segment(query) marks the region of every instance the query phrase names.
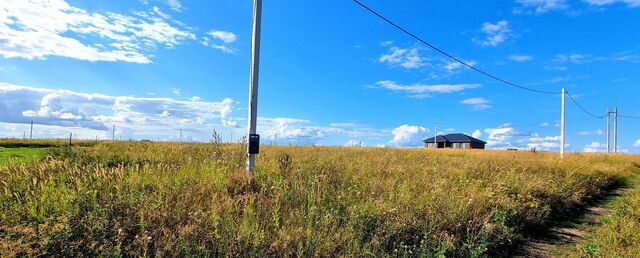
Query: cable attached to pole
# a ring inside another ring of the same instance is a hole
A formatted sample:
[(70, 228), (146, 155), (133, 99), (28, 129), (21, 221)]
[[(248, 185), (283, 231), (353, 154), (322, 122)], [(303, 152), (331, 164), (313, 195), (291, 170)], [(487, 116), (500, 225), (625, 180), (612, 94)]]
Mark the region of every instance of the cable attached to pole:
[(606, 115), (600, 116), (595, 115), (592, 113), (588, 111), (580, 104), (567, 92), (566, 94), (567, 94), (572, 101), (573, 102), (586, 114), (587, 114), (595, 118), (597, 118), (601, 119), (606, 117)]
[(503, 83), (510, 86), (537, 93), (543, 94), (547, 94), (558, 95), (558, 92), (544, 91), (535, 89), (523, 86), (506, 80), (492, 74), (484, 71), (450, 54), (426, 41), (388, 19), (374, 10), (364, 4), (358, 0), (352, 0), (360, 6), (376, 16), (399, 30), (423, 44), (445, 56), (471, 69), (488, 77)]

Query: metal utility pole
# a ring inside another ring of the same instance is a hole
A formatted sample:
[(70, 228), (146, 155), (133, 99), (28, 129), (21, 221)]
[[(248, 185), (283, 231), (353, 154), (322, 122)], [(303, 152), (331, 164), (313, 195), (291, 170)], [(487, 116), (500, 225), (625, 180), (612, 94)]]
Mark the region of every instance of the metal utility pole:
[(565, 99), (566, 93), (567, 93), (565, 88), (562, 88), (561, 113), (561, 139), (560, 154), (561, 158), (564, 158), (565, 142)]
[(616, 106), (615, 110), (614, 127), (614, 153), (617, 153), (618, 151), (618, 109)]
[(113, 125), (112, 132), (112, 141), (115, 141), (115, 125)]
[(607, 137), (606, 143), (607, 147), (607, 154), (611, 153), (610, 152), (610, 117), (611, 111), (609, 107), (607, 110), (607, 117), (606, 115), (607, 121), (607, 131), (606, 129)]
[(436, 121), (435, 125), (434, 136), (434, 148), (438, 149), (436, 148), (438, 148), (437, 139), (438, 134), (437, 129), (438, 131), (437, 127), (438, 129), (438, 124)]
[(250, 176), (254, 176), (255, 163), (256, 155), (259, 149), (259, 137), (256, 133), (257, 119), (257, 115), (259, 71), (260, 47), (261, 24), (262, 8), (262, 0), (254, 0), (253, 26), (252, 41), (251, 63), (250, 74), (249, 102), (248, 121), (248, 138), (247, 154), (248, 156), (246, 170)]
[(33, 121), (31, 121), (30, 132), (30, 140), (32, 140), (33, 132), (33, 123), (34, 125)]
[(179, 142), (182, 142), (182, 129), (179, 129)]

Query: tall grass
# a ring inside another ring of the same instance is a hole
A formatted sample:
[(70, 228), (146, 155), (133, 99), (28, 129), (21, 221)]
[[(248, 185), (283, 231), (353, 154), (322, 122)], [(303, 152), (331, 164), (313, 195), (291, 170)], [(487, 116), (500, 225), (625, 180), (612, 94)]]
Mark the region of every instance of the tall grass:
[(479, 151), (409, 150), (319, 147), (265, 147), (259, 155), (255, 181), (246, 177), (244, 171), (244, 146), (219, 144), (101, 143), (85, 149), (61, 149), (39, 163), (0, 167), (0, 256), (20, 255), (91, 256), (436, 256), (470, 256), (503, 255), (526, 236), (575, 211), (578, 207), (637, 170), (633, 163), (640, 161), (637, 157), (572, 154), (562, 161), (552, 154)]

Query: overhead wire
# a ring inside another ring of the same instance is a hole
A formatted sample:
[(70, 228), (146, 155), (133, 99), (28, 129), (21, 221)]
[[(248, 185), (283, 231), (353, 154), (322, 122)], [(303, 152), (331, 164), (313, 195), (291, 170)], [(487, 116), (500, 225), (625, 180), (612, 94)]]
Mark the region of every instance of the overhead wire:
[(573, 98), (569, 92), (566, 92), (566, 94), (580, 109), (581, 110), (586, 114), (591, 116), (595, 118), (605, 118), (606, 116), (606, 114), (602, 116), (598, 116), (588, 111), (578, 102)]
[(451, 59), (481, 74), (510, 86), (519, 88), (525, 90), (542, 94), (549, 94), (558, 95), (561, 93), (549, 91), (545, 91), (527, 87), (508, 81), (490, 73), (476, 67), (454, 56), (426, 41), (409, 31), (400, 26), (358, 0), (352, 0), (357, 4), (368, 11), (389, 24), (411, 37), (430, 48)]
[[(481, 74), (507, 85), (529, 91), (542, 94), (550, 94), (557, 95), (560, 93), (549, 91), (545, 91), (523, 86), (501, 78), (474, 66), (437, 47), (418, 36), (392, 21), (358, 0), (352, 0), (357, 4), (377, 17), (421, 43), (443, 55)], [(606, 115), (600, 116), (594, 114), (585, 109), (580, 103), (567, 92), (566, 93), (568, 97), (577, 105), (582, 112), (594, 118), (601, 119), (606, 117)], [(640, 117), (630, 116), (621, 116), (622, 117), (640, 119)]]
[(621, 115), (617, 115), (620, 117), (625, 118), (640, 119), (640, 116), (633, 116)]

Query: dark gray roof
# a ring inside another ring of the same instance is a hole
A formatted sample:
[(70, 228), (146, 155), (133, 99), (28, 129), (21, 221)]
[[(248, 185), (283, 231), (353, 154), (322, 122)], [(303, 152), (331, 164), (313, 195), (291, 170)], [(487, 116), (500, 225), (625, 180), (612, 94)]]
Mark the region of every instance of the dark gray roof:
[[(436, 141), (439, 143), (445, 142), (456, 143), (466, 143), (471, 142), (487, 144), (483, 141), (467, 135), (459, 133), (456, 134), (438, 135)], [(423, 141), (426, 143), (430, 143), (434, 142), (434, 137), (432, 137)]]

